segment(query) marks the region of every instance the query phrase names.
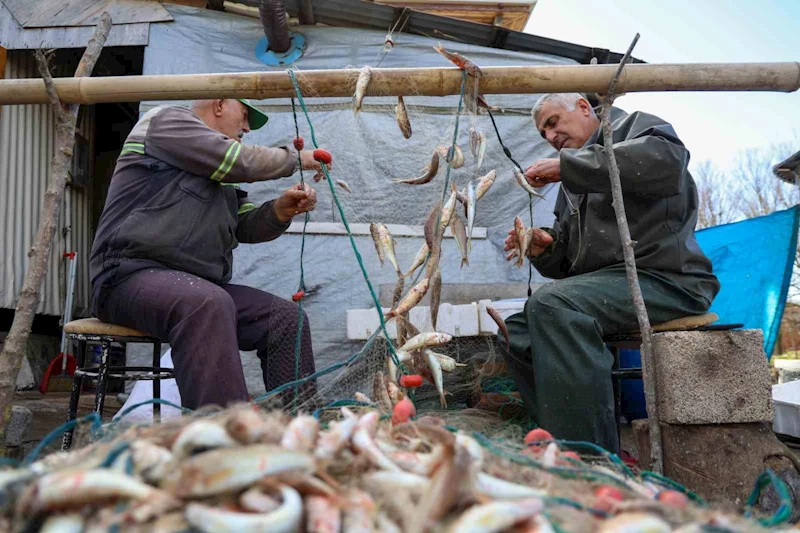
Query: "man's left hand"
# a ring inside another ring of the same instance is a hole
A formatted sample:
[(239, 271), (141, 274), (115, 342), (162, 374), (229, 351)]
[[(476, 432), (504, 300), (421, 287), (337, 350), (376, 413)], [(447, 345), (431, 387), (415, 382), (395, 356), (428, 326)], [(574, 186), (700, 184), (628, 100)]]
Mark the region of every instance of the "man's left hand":
[(307, 184), (299, 184), (287, 190), (273, 203), (274, 212), (279, 221), (283, 223), (289, 222), (293, 217), (301, 213), (311, 211), (315, 208), (316, 202), (316, 191)]
[(560, 160), (556, 158), (539, 159), (525, 171), (525, 177), (532, 187), (541, 187), (547, 184), (560, 181)]

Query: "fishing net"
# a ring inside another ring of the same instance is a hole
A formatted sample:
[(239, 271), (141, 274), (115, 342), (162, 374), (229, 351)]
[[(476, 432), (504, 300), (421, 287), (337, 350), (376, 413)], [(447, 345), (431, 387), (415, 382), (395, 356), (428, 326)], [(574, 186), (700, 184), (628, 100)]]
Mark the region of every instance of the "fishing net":
[[(376, 318), (378, 300), (385, 311), (429, 275), (427, 261), (411, 271), (413, 260), (424, 256), (423, 224), (432, 217), (440, 218), (454, 188), (466, 195), (469, 183), (476, 187), (490, 171), (498, 176), (476, 206), (471, 250), (456, 242), (455, 232), (449, 229), (441, 240), (439, 263), (443, 286), (470, 283), (494, 264), (507, 269), (497, 243), (487, 239), (486, 227), (512, 223), (514, 217), (493, 209), (502, 204), (492, 196), (512, 194), (527, 201), (528, 224), (538, 198), (530, 197), (515, 183), (511, 172), (517, 167), (501, 145), (489, 111), (464, 102), (473, 79), (465, 74), (461, 96), (436, 99), (415, 95), (413, 91), (403, 99), (413, 134), (406, 140), (396, 122), (397, 98), (367, 98), (356, 115), (351, 101), (332, 102), (304, 89), (303, 71), (293, 72), (298, 98), (290, 101), (292, 128), (311, 148), (313, 124), (316, 145), (324, 147), (346, 137), (354, 148), (337, 151), (328, 178), (315, 184), (321, 206), (306, 218), (298, 247), (301, 251), (298, 288), (307, 297), (300, 300), (315, 333), (315, 294), (326, 290), (328, 303), (336, 291), (342, 307), (324, 306), (324, 313), (343, 313), (355, 296), (348, 288), (355, 284), (366, 287)], [(439, 355), (452, 358), (456, 366), (443, 373), (444, 402), (431, 379), (412, 393), (420, 413), (445, 408), (456, 412), (481, 405), (528, 424), (509, 378), (505, 376), (493, 334), (481, 331), (461, 336), (459, 320), (446, 317), (449, 301), (439, 308), (438, 327), (434, 328), (431, 304), (433, 289), (408, 316), (413, 326), (400, 340), (412, 338), (414, 333), (439, 331), (451, 334), (454, 340), (434, 348)], [(407, 329), (398, 321), (388, 323), (389, 339), (378, 322), (365, 343), (345, 342), (351, 353), (342, 353), (342, 346), (319, 348), (315, 340), (316, 370), (313, 376), (315, 390), (301, 394), (295, 402), (292, 390), (299, 381), (304, 387), (309, 381), (301, 350), (290, 353), (290, 342), (271, 353), (258, 355), (281, 386), (267, 389), (256, 401), (283, 399), (283, 406), (291, 412), (313, 411), (342, 400), (353, 400), (358, 392), (372, 399), (375, 374), (390, 375), (388, 362), (396, 358), (398, 329)], [(336, 249), (337, 269), (351, 264), (345, 290), (323, 285), (332, 274), (319, 268), (318, 258), (328, 247)], [(366, 227), (376, 222), (396, 230), (392, 237), (395, 258), (380, 258)], [(339, 222), (348, 234), (326, 239), (309, 232), (307, 222)], [(429, 183), (413, 185), (393, 181), (423, 175), (432, 158), (438, 161), (439, 169)], [(401, 374), (421, 374), (418, 361), (399, 364)], [(455, 215), (467, 226), (470, 218), (463, 202), (455, 202)], [(448, 165), (447, 156), (458, 145), (462, 161)], [(280, 192), (277, 184), (257, 192), (268, 196)], [(354, 91), (362, 70), (352, 69), (351, 81)], [(332, 125), (328, 123), (333, 109), (341, 109)], [(530, 281), (528, 265), (517, 274)], [(277, 324), (278, 331), (289, 331), (288, 323)], [(470, 148), (470, 137), (484, 139)], [(516, 110), (528, 122), (529, 111)], [(311, 182), (308, 172), (301, 179)]]
[[(410, 85), (405, 100), (413, 134), (405, 140), (395, 120), (395, 98), (368, 98), (354, 115), (350, 99), (320, 99), (305, 85), (302, 71), (287, 73), (296, 83), (296, 98), (269, 105), (272, 129), (285, 135), (279, 139), (255, 139), (266, 145), (286, 144), (298, 133), (309, 147), (336, 147), (334, 165), (323, 181), (315, 183), (321, 206), (301, 222), (304, 229), (271, 243), (237, 250), (237, 265), (244, 264), (237, 280), (288, 298), (297, 293), (298, 310), (276, 318), (272, 334), (282, 333), (282, 340), (258, 355), (263, 371), (265, 392), (256, 397), (258, 424), (266, 428), (258, 441), (275, 444), (296, 415), (310, 413), (328, 433), (338, 430), (347, 417), (344, 407), (362, 417), (381, 407), (375, 392), (376, 375), (389, 376), (391, 360), (399, 376), (427, 372), (417, 360), (401, 362), (397, 354), (402, 341), (386, 331), (383, 313), (393, 307), (393, 298), (381, 300), (381, 286), (396, 287), (399, 279), (387, 257), (382, 266), (366, 225), (379, 222), (395, 229), (394, 248), (400, 271), (406, 273), (425, 240), (421, 228), (433, 212), (437, 221), (454, 185), (460, 192), (494, 169), (497, 179), (476, 208), (475, 228), (489, 228), (486, 237), (474, 236), (468, 266), (461, 267), (462, 255), (449, 232), (442, 240), (439, 264), (444, 285), (486, 282), (486, 273), (503, 272), (502, 278), (524, 284), (533, 281), (529, 268), (517, 269), (505, 263), (501, 245), (515, 215), (523, 215), (526, 225), (547, 225), (552, 218), (550, 205), (528, 195), (514, 182), (512, 154), (503, 148), (489, 112), (479, 111), (468, 101), (472, 79), (464, 75), (460, 96), (437, 98), (418, 96)], [(413, 399), (419, 420), (406, 426), (413, 436), (399, 437), (390, 421), (391, 409), (380, 409), (381, 424), (375, 440), (396, 451), (432, 455), (440, 444), (451, 452), (430, 473), (431, 479), (446, 468), (454, 469), (456, 447), (441, 432), (464, 435), (481, 448), (481, 474), (538, 492), (530, 494), (555, 531), (592, 531), (609, 516), (593, 492), (600, 486), (614, 486), (623, 492), (624, 502), (615, 512), (641, 511), (672, 526), (694, 522), (698, 528), (728, 528), (735, 531), (759, 530), (759, 523), (710, 509), (683, 487), (650, 473), (634, 472), (617, 457), (589, 443), (557, 441), (526, 448), (522, 438), (531, 427), (500, 357), (494, 334), (459, 334), (457, 320), (447, 320), (442, 306), (437, 327), (432, 323), (429, 294), (409, 316), (415, 328), (422, 333), (449, 329), (454, 339), (433, 347), (439, 355), (453, 359), (452, 371), (443, 372), (442, 395), (431, 379), (405, 392)], [(6, 479), (3, 515), (8, 520), (42, 520), (42, 515), (24, 517), (26, 498), (36, 498), (41, 475), (61, 471), (111, 468), (153, 485), (127, 450), (142, 441), (176, 453), (176, 442), (201, 420), (226, 428), (237, 410), (210, 406), (162, 424), (126, 427), (125, 417), (103, 426), (94, 414), (56, 429), (21, 464), (0, 473), (0, 484)], [(353, 440), (317, 476), (344, 494), (357, 487), (366, 490), (365, 476), (377, 468)], [(430, 503), (403, 488), (369, 493), (375, 504), (370, 520), (384, 512), (400, 523)], [(441, 156), (439, 173), (429, 183), (417, 185), (398, 184), (391, 179), (419, 176), (439, 147), (452, 155), (456, 144), (462, 149), (464, 164), (454, 169)], [(370, 307), (379, 319), (364, 342), (346, 337), (344, 310)], [(757, 486), (748, 505), (756, 505), (761, 489), (771, 483), (780, 496), (780, 507), (761, 521), (768, 526), (786, 521), (791, 513), (791, 496), (781, 480), (768, 474)], [(505, 118), (503, 134), (530, 133), (529, 107), (510, 106), (495, 112)], [(93, 521), (102, 513), (125, 513), (134, 498), (121, 498), (112, 509), (94, 501), (72, 506)], [(169, 464), (174, 470), (214, 449), (239, 446), (243, 465), (250, 449), (242, 443), (210, 443), (204, 440), (192, 454)], [(452, 501), (432, 530), (443, 530), (481, 501)], [(273, 198), (286, 188), (286, 183), (266, 183), (246, 187), (255, 203)], [(234, 500), (246, 486), (205, 497), (206, 505), (241, 511)], [(684, 508), (660, 504), (656, 497), (665, 490), (679, 491), (695, 502)], [(482, 165), (468, 147), (471, 129), (486, 138)], [(54, 453), (64, 429), (75, 429), (74, 452)], [(402, 297), (426, 275), (426, 264), (402, 279)], [(338, 236), (326, 236), (324, 226), (309, 231), (309, 222), (341, 223)], [(540, 142), (518, 159), (528, 160), (549, 150)], [(190, 497), (168, 516), (187, 517)], [(254, 266), (268, 256), (275, 267), (267, 273)], [(307, 341), (313, 334), (314, 370), (309, 366)], [(353, 68), (350, 80), (354, 92), (361, 70)], [(441, 429), (436, 439), (423, 429), (429, 425)], [(300, 178), (307, 182), (314, 178), (307, 172)], [(455, 210), (466, 221), (461, 204)], [(398, 512), (397, 502), (409, 504)], [(495, 493), (488, 500), (504, 500)], [(153, 516), (142, 523), (152, 526)]]

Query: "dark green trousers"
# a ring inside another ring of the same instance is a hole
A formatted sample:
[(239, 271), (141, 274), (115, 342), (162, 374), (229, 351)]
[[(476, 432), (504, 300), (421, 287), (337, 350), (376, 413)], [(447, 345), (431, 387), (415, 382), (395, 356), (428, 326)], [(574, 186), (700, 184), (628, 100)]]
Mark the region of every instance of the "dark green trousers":
[[(558, 439), (591, 441), (615, 453), (619, 453), (611, 376), (613, 356), (602, 340), (603, 335), (637, 330), (638, 326), (629, 292), (624, 266), (620, 265), (556, 281), (540, 287), (527, 301), (523, 312), (509, 317), (506, 321), (510, 337), (510, 350), (501, 350), (531, 418), (541, 427), (551, 432)], [(682, 288), (672, 273), (638, 270), (639, 280), (651, 323), (655, 324), (686, 316), (705, 313), (710, 306), (709, 301)]]

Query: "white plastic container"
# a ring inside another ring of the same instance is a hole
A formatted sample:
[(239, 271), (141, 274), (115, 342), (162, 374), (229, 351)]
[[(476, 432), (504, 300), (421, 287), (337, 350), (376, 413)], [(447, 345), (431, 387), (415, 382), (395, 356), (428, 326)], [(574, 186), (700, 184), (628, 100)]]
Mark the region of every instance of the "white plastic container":
[(772, 394), (775, 416), (773, 424), (773, 430), (778, 433), (800, 438), (800, 381), (793, 381), (772, 386)]

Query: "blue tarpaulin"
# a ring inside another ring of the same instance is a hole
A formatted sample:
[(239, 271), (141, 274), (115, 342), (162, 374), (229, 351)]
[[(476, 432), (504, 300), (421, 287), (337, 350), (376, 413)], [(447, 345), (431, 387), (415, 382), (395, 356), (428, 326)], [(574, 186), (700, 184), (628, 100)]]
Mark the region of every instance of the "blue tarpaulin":
[[(770, 356), (777, 340), (796, 255), (800, 206), (795, 207), (768, 215), (696, 231), (697, 241), (713, 265), (713, 271), (720, 281), (721, 289), (714, 301), (710, 310), (718, 315), (720, 324), (744, 324), (745, 329), (759, 329), (763, 331), (765, 353)], [(638, 380), (624, 380), (621, 384), (623, 412), (629, 420), (645, 417), (642, 382)], [(640, 367), (640, 355), (638, 350), (623, 350), (620, 357), (622, 366)]]

